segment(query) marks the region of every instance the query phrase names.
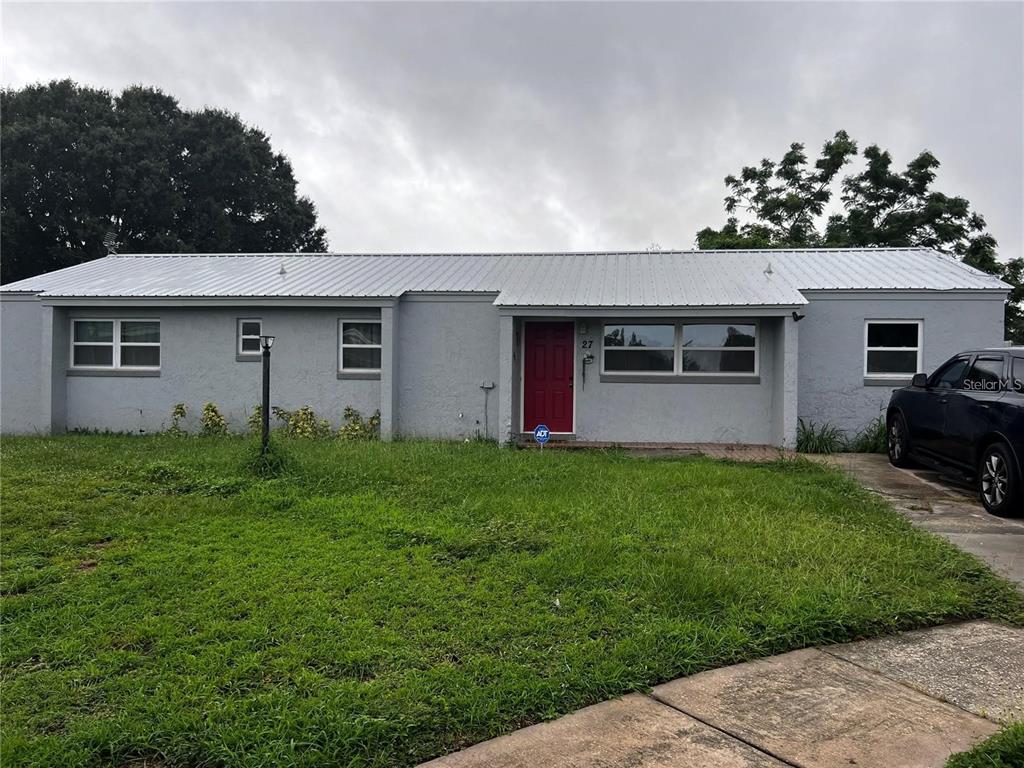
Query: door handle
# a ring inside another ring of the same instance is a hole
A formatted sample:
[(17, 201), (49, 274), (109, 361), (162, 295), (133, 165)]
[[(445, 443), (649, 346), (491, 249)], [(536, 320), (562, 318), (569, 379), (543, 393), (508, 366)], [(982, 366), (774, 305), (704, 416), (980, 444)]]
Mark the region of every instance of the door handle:
[(948, 402), (948, 398), (940, 398), (938, 402), (941, 404), (949, 403)]

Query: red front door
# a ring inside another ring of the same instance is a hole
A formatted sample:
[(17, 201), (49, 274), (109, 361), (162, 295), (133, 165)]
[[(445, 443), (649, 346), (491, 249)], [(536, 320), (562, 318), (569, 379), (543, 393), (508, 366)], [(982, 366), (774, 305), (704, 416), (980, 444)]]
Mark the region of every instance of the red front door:
[(524, 378), (523, 394), (524, 431), (532, 431), (538, 424), (545, 424), (552, 433), (573, 433), (574, 327), (573, 322), (525, 322)]

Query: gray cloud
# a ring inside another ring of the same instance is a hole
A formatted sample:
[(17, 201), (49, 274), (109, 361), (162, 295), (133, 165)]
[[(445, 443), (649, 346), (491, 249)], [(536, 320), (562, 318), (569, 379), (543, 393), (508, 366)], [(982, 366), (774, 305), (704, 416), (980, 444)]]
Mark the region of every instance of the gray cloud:
[(691, 247), (698, 228), (724, 220), (722, 176), (764, 156), (779, 157), (791, 141), (804, 141), (812, 152), (840, 127), (864, 144), (875, 142), (891, 150), (900, 166), (926, 147), (942, 160), (938, 189), (968, 197), (986, 217), (1005, 258), (1022, 255), (1024, 85), (1023, 6), (1009, 3), (703, 4), (179, 4), (4, 5), (2, 40), (5, 86), (64, 77), (117, 90), (133, 82), (159, 86), (190, 107), (227, 107), (270, 134), (275, 148), (291, 157), (303, 192), (316, 202), (334, 250), (482, 250), (639, 248), (655, 241), (666, 247)]

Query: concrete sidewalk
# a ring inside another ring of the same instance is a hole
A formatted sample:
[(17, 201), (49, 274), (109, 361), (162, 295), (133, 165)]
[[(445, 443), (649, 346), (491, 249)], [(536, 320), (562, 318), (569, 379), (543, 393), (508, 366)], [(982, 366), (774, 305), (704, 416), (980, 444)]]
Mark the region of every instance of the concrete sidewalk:
[(797, 766), (811, 768), (830, 766), (941, 767), (949, 754), (966, 749), (997, 731), (1000, 723), (1024, 717), (1024, 631), (988, 622), (970, 622), (825, 648), (803, 650), (698, 674), (655, 687), (649, 695), (635, 694), (598, 704), (551, 722), (532, 726), (427, 763), (432, 768), (583, 768), (726, 767)]

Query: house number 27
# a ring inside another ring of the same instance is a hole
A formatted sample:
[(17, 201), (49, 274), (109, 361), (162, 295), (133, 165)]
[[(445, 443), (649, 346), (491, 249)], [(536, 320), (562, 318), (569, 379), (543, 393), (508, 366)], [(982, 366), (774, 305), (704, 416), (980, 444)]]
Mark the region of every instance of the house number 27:
[(582, 341), (582, 348), (584, 349), (588, 349), (592, 348), (593, 344), (593, 340), (587, 339)]

